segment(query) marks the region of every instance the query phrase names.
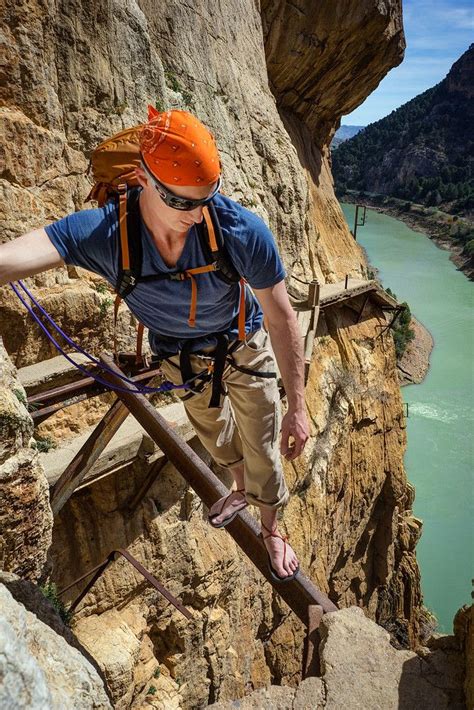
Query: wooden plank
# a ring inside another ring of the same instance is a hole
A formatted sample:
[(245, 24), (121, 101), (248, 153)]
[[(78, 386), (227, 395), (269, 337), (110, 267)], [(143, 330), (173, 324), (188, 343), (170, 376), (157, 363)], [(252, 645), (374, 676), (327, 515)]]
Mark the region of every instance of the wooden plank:
[(91, 435), (71, 462), (51, 490), (51, 506), (54, 516), (58, 513), (70, 497), (86, 475), (129, 414), (128, 409), (120, 399), (116, 399), (112, 406), (94, 430)]

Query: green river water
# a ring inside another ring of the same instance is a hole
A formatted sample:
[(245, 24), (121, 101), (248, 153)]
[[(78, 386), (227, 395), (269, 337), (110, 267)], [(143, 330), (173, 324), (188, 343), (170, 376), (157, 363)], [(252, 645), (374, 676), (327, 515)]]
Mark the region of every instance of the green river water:
[[(425, 235), (415, 232), (402, 222), (368, 209), (366, 225), (357, 229), (357, 240), (366, 250), (370, 263), (379, 270), (378, 276), (385, 288), (390, 287), (399, 302), (407, 302), (413, 314), (430, 332), (434, 340), (428, 373), (422, 384), (402, 386), (402, 399), (408, 403), (407, 448), (404, 461), (408, 479), (416, 488), (413, 514), (423, 521), (422, 535), (415, 551), (420, 569), (424, 603), (439, 620), (438, 632), (451, 633), (454, 614), (461, 605), (471, 603), (472, 579), (474, 575), (474, 368), (474, 285), (449, 259), (449, 252), (441, 249)], [(343, 203), (342, 207), (349, 226), (353, 230), (355, 206)]]

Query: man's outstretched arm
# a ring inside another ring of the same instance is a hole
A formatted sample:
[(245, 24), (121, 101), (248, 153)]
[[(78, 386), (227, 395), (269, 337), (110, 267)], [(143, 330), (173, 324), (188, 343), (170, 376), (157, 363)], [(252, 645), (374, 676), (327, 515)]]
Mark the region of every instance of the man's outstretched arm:
[[(309, 425), (306, 413), (304, 390), (304, 355), (301, 335), (295, 313), (290, 303), (284, 280), (267, 289), (253, 289), (262, 307), (268, 327), (272, 345), (281, 374), (288, 401), (288, 409), (282, 421), (281, 453), (289, 460), (295, 459), (300, 455), (309, 436)], [(292, 436), (293, 442), (289, 442)]]
[(0, 246), (0, 286), (12, 281), (24, 278), (63, 265), (64, 263), (57, 249), (53, 246), (44, 229), (40, 228), (15, 239)]

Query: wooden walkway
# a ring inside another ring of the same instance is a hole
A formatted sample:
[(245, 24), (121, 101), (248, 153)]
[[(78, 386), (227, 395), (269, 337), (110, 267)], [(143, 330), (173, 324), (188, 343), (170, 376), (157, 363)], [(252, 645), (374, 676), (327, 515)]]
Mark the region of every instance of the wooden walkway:
[(338, 307), (352, 301), (358, 303), (356, 323), (362, 319), (366, 304), (370, 299), (379, 306), (382, 310), (393, 311), (394, 313), (387, 329), (391, 327), (398, 314), (403, 307), (374, 280), (353, 279), (347, 277), (342, 281), (330, 284), (319, 285), (316, 280), (305, 284), (308, 290), (307, 298), (303, 300), (290, 299), (297, 314), (298, 323), (304, 340), (305, 372), (306, 381), (308, 376), (319, 319), (321, 311), (333, 307)]

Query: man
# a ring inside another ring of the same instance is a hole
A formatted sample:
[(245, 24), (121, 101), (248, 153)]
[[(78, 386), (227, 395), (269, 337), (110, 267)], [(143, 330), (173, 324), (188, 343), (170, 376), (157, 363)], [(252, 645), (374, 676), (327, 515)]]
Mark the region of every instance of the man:
[[(142, 275), (180, 272), (207, 264), (193, 225), (202, 221), (204, 203), (213, 201), (231, 261), (253, 290), (247, 289), (245, 314), (246, 338), (238, 343), (236, 321), (238, 315), (240, 284), (223, 282), (213, 272), (193, 276), (196, 281), (169, 279), (140, 282), (125, 299), (133, 313), (149, 328), (151, 350), (163, 360), (163, 370), (169, 379), (180, 384), (179, 351), (192, 338), (190, 363), (196, 373), (209, 363), (216, 342), (214, 334), (225, 332), (234, 344), (232, 357), (236, 367), (227, 367), (222, 382), (227, 394), (221, 408), (209, 408), (211, 386), (182, 400), (201, 442), (219, 464), (231, 470), (236, 488), (211, 507), (208, 521), (215, 527), (224, 527), (250, 502), (260, 508), (262, 531), (272, 576), (279, 581), (293, 579), (299, 568), (296, 554), (277, 530), (277, 510), (289, 500), (282, 469), (278, 441), (280, 426), (280, 404), (276, 380), (248, 374), (238, 367), (264, 373), (275, 368), (262, 325), (264, 315), (287, 395), (288, 409), (281, 423), (281, 453), (290, 461), (301, 454), (309, 433), (304, 400), (304, 363), (300, 333), (284, 282), (285, 273), (274, 239), (263, 220), (217, 191), (220, 184), (220, 159), (212, 134), (192, 114), (177, 110), (160, 113), (153, 111), (140, 137), (141, 166), (135, 170), (139, 193), (140, 231), (143, 250)], [(118, 272), (119, 215), (114, 201), (101, 208), (78, 212), (0, 247), (0, 285), (67, 263), (78, 265), (101, 275), (115, 286)]]

